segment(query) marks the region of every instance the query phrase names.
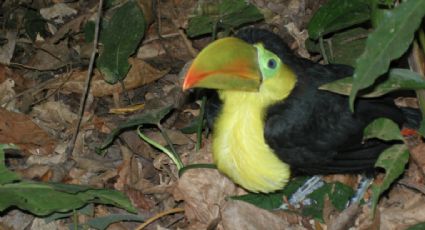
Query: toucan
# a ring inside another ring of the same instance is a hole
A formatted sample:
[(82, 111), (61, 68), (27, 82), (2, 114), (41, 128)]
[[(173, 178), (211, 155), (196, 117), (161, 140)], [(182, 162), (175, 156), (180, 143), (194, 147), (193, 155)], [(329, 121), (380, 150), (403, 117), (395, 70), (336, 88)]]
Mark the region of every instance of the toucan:
[(384, 117), (392, 120), (401, 126), (405, 121), (404, 112), (394, 104), (393, 97), (384, 97), (371, 99), (357, 98), (354, 113), (349, 110), (348, 97), (319, 89), (321, 85), (353, 75), (353, 67), (334, 64), (323, 65), (296, 56), (278, 35), (263, 29), (247, 28), (237, 33), (235, 37), (222, 38), (211, 43), (198, 54), (185, 74), (183, 90), (194, 88), (204, 88), (216, 90), (218, 97), (212, 97), (207, 114), (213, 122), (212, 147), (214, 162), (219, 170), (242, 187), (252, 192), (268, 193), (284, 188), (292, 174), (321, 174), (363, 172), (372, 169), (380, 153), (392, 144), (377, 139), (363, 140), (363, 129), (376, 118)]

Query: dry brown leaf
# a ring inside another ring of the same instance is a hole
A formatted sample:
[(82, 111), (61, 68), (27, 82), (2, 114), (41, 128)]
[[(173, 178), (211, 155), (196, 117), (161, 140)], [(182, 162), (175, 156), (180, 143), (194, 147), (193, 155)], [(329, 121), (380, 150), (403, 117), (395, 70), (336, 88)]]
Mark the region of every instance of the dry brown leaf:
[(271, 212), (257, 207), (251, 204), (241, 201), (233, 200), (229, 200), (221, 208), (221, 212), (222, 224), (224, 229), (242, 229), (247, 230), (266, 229), (271, 230), (276, 229), (305, 229), (298, 225), (292, 226), (284, 219), (276, 215)]
[[(225, 202), (226, 197), (237, 194), (238, 187), (226, 177), (214, 169), (190, 169), (183, 174), (178, 181), (177, 185), (174, 189), (173, 194), (176, 200), (185, 200), (185, 214), (191, 225), (202, 226), (204, 229), (214, 223), (220, 215), (220, 208)], [(206, 145), (200, 152), (195, 155), (194, 162), (200, 162), (205, 163), (212, 162), (210, 151), (210, 145)]]
[(422, 194), (412, 190), (398, 186), (391, 190), (389, 195), (390, 199), (385, 199), (380, 206), (380, 229), (392, 230), (393, 229), (405, 229), (410, 226), (421, 222), (425, 222), (425, 198)]
[(8, 31), (4, 33), (4, 31), (1, 31), (2, 34), (5, 34), (5, 37), (4, 37), (7, 41), (7, 43), (3, 45), (0, 46), (0, 63), (7, 64), (9, 64), (11, 59), (12, 59), (15, 49), (17, 34), (17, 32), (13, 31)]
[[(124, 80), (125, 89), (128, 90), (136, 88), (142, 86), (158, 79), (165, 75), (169, 70), (160, 70), (156, 69), (147, 63), (140, 59), (130, 58), (129, 61), (131, 65), (131, 68), (127, 76)], [(94, 75), (91, 84), (91, 93), (96, 97), (101, 97), (114, 94), (115, 93), (122, 93), (122, 88), (120, 84), (116, 84), (112, 85), (105, 82), (101, 75), (99, 71), (94, 71)], [(85, 80), (87, 76), (87, 71), (75, 71), (71, 76), (69, 80), (62, 87), (62, 92), (67, 93), (76, 93), (81, 94), (84, 89)], [(61, 86), (62, 82), (57, 81), (44, 87), (50, 89), (55, 89)]]
[(52, 42), (50, 43), (55, 43), (59, 41), (61, 39), (67, 34), (71, 32), (73, 33), (80, 32), (83, 24), (91, 15), (92, 14), (82, 14), (68, 22), (59, 28), (59, 30), (48, 40)]
[(236, 185), (223, 175), (216, 170), (212, 169), (191, 169), (184, 173), (182, 177), (179, 180), (173, 194), (176, 200), (185, 200), (185, 211), (187, 219), (192, 223), (199, 222), (205, 226), (209, 226), (211, 222), (220, 217), (219, 214), (220, 206), (224, 204), (225, 198), (231, 195), (235, 195), (237, 191)]
[(425, 150), (425, 143), (422, 143), (411, 149), (410, 150), (410, 155), (413, 160), (418, 167), (421, 171), (422, 175), (425, 175), (425, 154), (424, 156)]
[(24, 177), (22, 178), (31, 179), (37, 178), (39, 179), (43, 177), (50, 169), (51, 168), (47, 165), (33, 165), (29, 167), (22, 170), (17, 170), (18, 173)]
[(48, 101), (33, 107), (33, 109), (30, 114), (37, 119), (37, 123), (41, 126), (49, 129), (54, 130), (62, 136), (67, 134), (61, 132), (72, 126), (76, 122), (78, 118), (77, 114), (72, 112), (69, 106), (59, 101)]
[(77, 14), (77, 10), (74, 9), (68, 6), (67, 4), (63, 3), (57, 3), (50, 7), (40, 9), (40, 13), (43, 18), (48, 20), (52, 20), (56, 23), (63, 23), (63, 18), (65, 17), (69, 17), (75, 14)]
[(29, 213), (25, 213), (19, 210), (15, 209), (1, 216), (0, 217), (0, 229), (4, 229), (1, 227), (5, 227), (5, 229), (27, 229), (35, 217)]
[[(190, 139), (180, 131), (171, 129), (165, 129), (166, 132), (169, 137), (171, 142), (176, 145), (183, 145), (188, 144), (189, 141), (190, 143)], [(155, 132), (145, 132), (146, 136), (147, 136), (158, 143), (163, 146), (167, 146), (168, 144), (161, 133), (162, 132), (157, 131)]]
[(30, 116), (18, 113), (10, 112), (0, 107), (0, 143), (13, 143), (19, 146), (23, 152), (39, 155), (43, 155), (47, 154), (52, 153), (55, 145), (55, 141), (43, 130), (32, 121)]
[(16, 104), (15, 100), (11, 100), (15, 97), (16, 94), (13, 88), (14, 88), (15, 84), (14, 80), (13, 80), (9, 78), (0, 84), (0, 106), (5, 108), (10, 111), (13, 111), (15, 108), (15, 104)]
[(58, 43), (52, 43), (46, 42), (41, 45), (37, 50), (36, 54), (32, 56), (28, 63), (26, 65), (30, 66), (36, 69), (43, 70), (47, 70), (56, 69), (61, 67), (65, 65), (71, 61), (69, 53), (70, 51), (66, 40), (63, 40)]

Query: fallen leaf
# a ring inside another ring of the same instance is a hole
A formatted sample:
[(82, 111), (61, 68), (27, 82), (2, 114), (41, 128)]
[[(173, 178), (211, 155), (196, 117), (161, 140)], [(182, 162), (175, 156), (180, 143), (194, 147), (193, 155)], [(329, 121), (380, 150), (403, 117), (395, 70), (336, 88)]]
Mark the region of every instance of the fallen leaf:
[(19, 146), (22, 151), (24, 152), (37, 155), (43, 155), (47, 154), (52, 153), (53, 149), (55, 145), (55, 141), (43, 130), (32, 121), (30, 116), (18, 113), (10, 112), (0, 107), (0, 143), (13, 143)]
[[(192, 225), (203, 226), (202, 228), (204, 229), (220, 217), (220, 207), (225, 204), (225, 199), (229, 196), (237, 194), (238, 187), (225, 176), (220, 173), (215, 169), (190, 169), (183, 173), (183, 174), (178, 181), (173, 193), (176, 200), (185, 200), (185, 216)], [(210, 145), (206, 145), (196, 156), (193, 162), (199, 162), (206, 163), (211, 162)]]
[(66, 40), (63, 40), (58, 43), (44, 42), (37, 50), (36, 54), (32, 56), (28, 63), (25, 64), (39, 70), (48, 70), (57, 69), (71, 62), (70, 55), (69, 56), (70, 50), (68, 44)]
[(14, 98), (16, 94), (13, 88), (14, 88), (15, 84), (14, 80), (13, 80), (9, 78), (0, 84), (0, 106), (5, 108), (10, 111), (13, 111), (15, 108), (16, 101), (12, 99)]
[(77, 114), (73, 113), (68, 105), (58, 101), (49, 101), (33, 107), (33, 109), (30, 114), (37, 119), (37, 123), (44, 127), (55, 130), (55, 131), (60, 132), (60, 135), (64, 134), (63, 131), (74, 124), (78, 118)]
[[(190, 139), (180, 131), (171, 129), (165, 129), (165, 131), (169, 137), (171, 142), (176, 145), (183, 145), (188, 144), (189, 141), (190, 143)], [(156, 131), (152, 132), (145, 132), (146, 136), (147, 136), (156, 142), (163, 146), (167, 146), (168, 144), (161, 133), (162, 132)]]
[[(129, 60), (131, 67), (127, 76), (124, 80), (124, 85), (126, 90), (134, 89), (149, 83), (158, 79), (165, 75), (169, 70), (160, 70), (156, 69), (147, 63), (140, 59), (130, 58)], [(87, 71), (74, 71), (67, 82), (63, 84), (59, 81), (54, 82), (46, 86), (45, 88), (50, 89), (55, 89), (62, 86), (62, 92), (67, 93), (76, 93), (81, 94), (84, 90), (84, 86), (87, 75)], [(94, 71), (94, 75), (91, 82), (91, 93), (96, 97), (101, 97), (114, 94), (115, 93), (121, 93), (122, 89), (121, 84), (117, 84), (111, 85), (105, 82), (99, 71)]]
[(396, 186), (389, 194), (389, 199), (384, 199), (381, 203), (379, 208), (380, 214), (380, 229), (392, 230), (401, 229), (407, 229), (408, 227), (418, 223), (425, 222), (425, 198), (422, 194), (415, 191), (398, 186)]
[[(5, 34), (5, 40), (6, 38), (8, 42), (0, 47), (0, 63), (7, 64), (9, 64), (11, 59), (12, 59), (15, 49), (16, 44), (17, 32), (13, 31), (7, 31)], [(4, 34), (4, 30), (0, 33)]]
[(291, 225), (284, 219), (276, 215), (271, 212), (257, 207), (251, 204), (242, 201), (232, 200), (228, 200), (221, 208), (221, 215), (222, 225), (224, 229), (242, 229), (246, 230), (265, 229), (271, 230), (286, 229), (305, 229), (301, 226), (297, 225)]
[(418, 167), (421, 171), (422, 175), (425, 175), (425, 158), (424, 154), (425, 150), (425, 143), (421, 143), (415, 147), (411, 149), (410, 150), (410, 155), (412, 160), (413, 158), (413, 161)]
[(77, 10), (74, 9), (68, 6), (67, 4), (63, 3), (57, 3), (50, 7), (40, 9), (40, 13), (43, 18), (48, 20), (52, 20), (56, 23), (63, 23), (63, 18), (65, 17), (69, 17), (75, 14), (77, 14)]

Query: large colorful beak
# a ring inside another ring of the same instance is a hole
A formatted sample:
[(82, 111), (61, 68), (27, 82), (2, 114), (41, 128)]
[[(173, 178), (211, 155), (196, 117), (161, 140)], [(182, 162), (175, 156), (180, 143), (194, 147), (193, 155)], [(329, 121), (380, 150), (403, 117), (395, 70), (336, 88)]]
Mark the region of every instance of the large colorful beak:
[(233, 90), (258, 91), (261, 81), (261, 74), (258, 63), (257, 49), (253, 46), (237, 38), (233, 38), (223, 38), (212, 43), (202, 50), (194, 60), (187, 73), (186, 74), (183, 85), (183, 90), (197, 87), (200, 88), (223, 89)]

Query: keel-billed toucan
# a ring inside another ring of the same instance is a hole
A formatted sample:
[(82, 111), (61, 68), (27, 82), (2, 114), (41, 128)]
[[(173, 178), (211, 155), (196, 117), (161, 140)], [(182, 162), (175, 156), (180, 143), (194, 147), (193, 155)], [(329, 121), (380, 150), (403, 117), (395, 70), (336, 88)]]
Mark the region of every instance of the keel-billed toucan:
[(317, 89), (321, 85), (352, 75), (352, 68), (344, 65), (321, 65), (295, 56), (278, 36), (268, 31), (256, 29), (246, 29), (241, 31), (234, 37), (220, 39), (212, 43), (199, 53), (187, 71), (183, 85), (184, 90), (194, 87), (216, 89), (219, 96), (219, 101), (214, 102), (214, 98), (210, 103), (208, 113), (211, 117), (215, 117), (213, 129), (213, 159), (219, 170), (241, 186), (253, 192), (270, 192), (283, 188), (288, 181), (292, 171), (311, 174), (358, 172), (372, 169), (377, 158), (390, 144), (377, 140), (363, 140), (363, 130), (373, 120), (380, 117), (390, 118), (400, 125), (404, 122), (403, 112), (394, 105), (392, 98), (366, 99), (357, 98), (354, 114), (349, 110), (348, 97)]

